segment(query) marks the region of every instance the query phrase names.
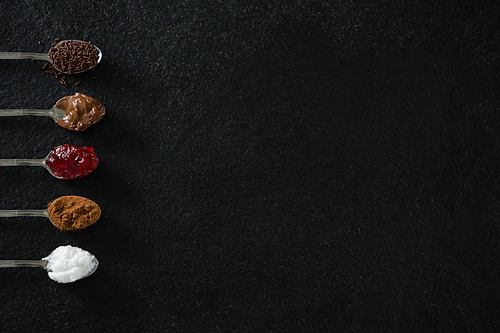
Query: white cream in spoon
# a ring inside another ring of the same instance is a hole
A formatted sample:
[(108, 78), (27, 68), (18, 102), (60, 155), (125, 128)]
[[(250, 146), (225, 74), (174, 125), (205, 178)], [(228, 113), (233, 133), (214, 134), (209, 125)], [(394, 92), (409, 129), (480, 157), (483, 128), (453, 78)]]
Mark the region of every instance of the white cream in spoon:
[(94, 272), (97, 268), (98, 262), (94, 255), (80, 248), (68, 245), (66, 246), (61, 246), (57, 248), (48, 256), (42, 259), (47, 261), (46, 269), (50, 278), (55, 281), (61, 283), (70, 283), (88, 276)]

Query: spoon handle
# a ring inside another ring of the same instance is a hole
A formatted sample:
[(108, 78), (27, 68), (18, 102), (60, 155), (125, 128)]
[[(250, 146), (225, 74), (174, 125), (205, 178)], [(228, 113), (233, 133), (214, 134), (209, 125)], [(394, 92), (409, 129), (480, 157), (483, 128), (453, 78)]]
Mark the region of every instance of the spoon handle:
[(23, 216), (36, 217), (48, 217), (48, 213), (46, 209), (44, 210), (0, 210), (0, 217), (19, 217)]
[(45, 60), (51, 62), (51, 60), (48, 54), (49, 53), (37, 53), (17, 52), (0, 52), (0, 59), (26, 59)]
[(24, 267), (41, 267), (46, 268), (48, 262), (45, 260), (0, 260), (0, 268)]
[(7, 116), (51, 116), (52, 109), (47, 110), (37, 109), (0, 109), (0, 117)]
[(0, 159), (0, 167), (7, 166), (41, 166), (46, 167), (45, 163), (45, 159)]

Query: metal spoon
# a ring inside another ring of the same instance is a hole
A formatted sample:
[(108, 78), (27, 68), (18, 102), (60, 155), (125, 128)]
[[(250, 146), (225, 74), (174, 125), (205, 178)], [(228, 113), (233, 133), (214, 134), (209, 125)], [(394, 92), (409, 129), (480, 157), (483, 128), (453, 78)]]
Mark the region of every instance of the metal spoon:
[[(26, 267), (41, 267), (45, 269), (49, 273), (53, 272), (47, 268), (49, 261), (43, 259), (41, 260), (0, 260), (0, 268)], [(85, 278), (91, 275), (96, 271), (99, 264), (98, 260), (93, 256), (92, 262), (94, 263), (92, 270), (86, 275), (78, 278), (78, 280)]]
[(0, 210), (0, 217), (25, 217), (23, 216), (30, 217), (45, 217), (50, 220), (50, 221), (53, 225), (57, 227), (57, 225), (53, 222), (48, 213), (48, 209), (44, 209), (46, 210)]
[[(82, 148), (90, 148), (88, 147), (80, 147), (65, 145), (54, 148), (45, 158), (41, 159), (0, 159), (0, 167), (11, 166), (41, 166), (48, 170), (50, 174), (59, 179), (72, 179), (84, 177), (93, 171), (97, 165), (98, 160), (94, 153), (93, 157), (97, 161), (94, 165), (92, 170), (88, 170), (78, 171), (79, 173), (75, 175), (75, 173), (68, 177), (63, 173), (64, 177), (57, 174), (47, 163), (52, 154), (55, 154), (58, 149), (65, 146), (71, 147)], [(82, 163), (82, 158), (76, 158), (76, 157), (71, 160), (70, 159), (69, 153), (64, 153), (68, 164), (73, 162), (78, 163), (76, 162)]]
[(54, 177), (61, 179), (61, 178), (55, 175), (53, 171), (46, 163), (51, 153), (49, 153), (45, 158), (41, 159), (0, 159), (0, 165), (1, 167), (8, 166), (41, 166), (48, 170)]
[[(47, 61), (53, 65), (55, 69), (64, 74), (68, 74), (70, 73), (64, 72), (54, 66), (52, 61), (48, 53), (38, 53), (16, 52), (0, 52), (0, 59), (26, 59), (43, 60)], [(77, 72), (71, 73), (74, 74), (82, 73), (93, 68), (99, 64), (102, 58), (102, 53), (100, 49), (96, 46), (92, 44), (99, 52), (97, 61), (95, 65), (85, 70)], [(64, 40), (59, 42), (56, 46), (63, 42), (68, 41), (73, 41), (84, 42), (77, 40)]]
[(0, 117), (11, 116), (48, 116), (52, 118), (56, 122), (65, 118), (66, 116), (65, 110), (57, 108), (55, 105), (50, 109), (46, 110), (42, 109), (0, 109)]
[[(48, 170), (50, 174), (59, 179), (63, 179), (60, 177), (56, 176), (54, 172), (46, 163), (51, 154), (50, 152), (45, 158), (41, 159), (0, 159), (0, 167), (9, 166), (41, 166)], [(35, 215), (38, 216), (40, 215)]]
[[(49, 203), (47, 209), (41, 210), (0, 210), (0, 218), (5, 217), (46, 217), (57, 228), (63, 231), (75, 231), (83, 229), (95, 223), (101, 217), (101, 211), (99, 206), (91, 200), (83, 197), (73, 196), (62, 196)], [(66, 208), (71, 207), (81, 212), (78, 215), (86, 212), (93, 211), (92, 215), (88, 215), (85, 223), (78, 222), (76, 217), (71, 213), (65, 213)], [(64, 204), (65, 201), (70, 199), (74, 201), (78, 199), (78, 203), (74, 203)], [(63, 216), (67, 214), (67, 218)]]

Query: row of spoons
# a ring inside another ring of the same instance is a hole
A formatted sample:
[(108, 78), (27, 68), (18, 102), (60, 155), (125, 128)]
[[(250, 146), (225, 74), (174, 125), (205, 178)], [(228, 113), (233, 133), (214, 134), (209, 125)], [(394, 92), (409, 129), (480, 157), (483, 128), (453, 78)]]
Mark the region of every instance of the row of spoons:
[[(98, 266), (98, 260), (89, 252), (68, 245), (57, 248), (48, 256), (40, 260), (0, 260), (0, 268), (15, 267), (43, 267), (48, 273), (50, 278), (61, 283), (69, 283), (89, 276), (95, 272)], [(89, 96), (77, 93), (73, 96), (67, 96), (59, 100), (53, 108), (47, 110), (35, 109), (0, 109), (0, 116), (49, 116), (60, 126), (70, 130), (81, 131), (100, 120), (104, 114), (104, 108), (101, 103)], [(44, 159), (0, 159), (0, 166), (41, 166), (45, 168), (55, 177), (61, 179), (72, 179), (84, 177), (97, 168), (98, 160), (92, 147), (82, 147), (67, 145), (55, 147)], [(97, 58), (94, 64), (78, 71), (62, 71), (55, 62), (67, 67), (63, 59), (55, 60), (51, 52), (67, 42), (86, 43), (75, 40), (60, 42), (47, 53), (0, 52), (0, 59), (30, 59), (47, 61), (58, 71), (65, 74), (77, 74), (94, 68), (102, 59), (102, 52), (97, 46), (92, 45), (98, 52)], [(25, 216), (44, 217), (49, 219), (53, 225), (62, 230), (66, 228), (60, 223), (56, 223), (55, 217), (51, 215), (50, 203), (49, 208), (44, 210), (0, 210), (0, 217), (12, 217)], [(96, 222), (100, 215), (100, 207), (89, 199), (78, 197), (89, 202), (85, 204), (97, 206), (98, 213), (94, 213), (92, 217), (85, 225), (65, 230), (78, 230)], [(69, 253), (72, 258), (67, 258)], [(57, 202), (61, 197), (53, 202)]]

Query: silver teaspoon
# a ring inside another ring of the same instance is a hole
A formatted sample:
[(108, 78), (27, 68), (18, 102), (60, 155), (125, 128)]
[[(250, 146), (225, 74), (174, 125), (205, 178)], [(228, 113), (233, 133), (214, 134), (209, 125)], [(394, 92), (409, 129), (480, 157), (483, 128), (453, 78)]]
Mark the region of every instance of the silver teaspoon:
[[(100, 49), (96, 46), (92, 45), (98, 52), (98, 58), (96, 64), (93, 66), (84, 70), (72, 73), (64, 72), (56, 67), (53, 63), (52, 59), (50, 58), (49, 53), (39, 53), (17, 52), (0, 52), (0, 59), (25, 59), (44, 60), (52, 64), (56, 70), (62, 73), (67, 74), (77, 74), (82, 73), (91, 69), (98, 65), (102, 59), (102, 53)], [(78, 40), (64, 40), (60, 42), (54, 47), (64, 42), (70, 41), (77, 42), (86, 42)]]
[(50, 174), (57, 178), (61, 178), (57, 176), (56, 176), (52, 169), (46, 164), (47, 161), (51, 154), (50, 152), (45, 158), (41, 159), (0, 159), (0, 167), (13, 166), (41, 166), (48, 170)]
[(105, 114), (105, 108), (103, 104), (94, 98), (81, 93), (76, 93), (73, 95), (67, 96), (60, 98), (52, 108), (47, 110), (45, 109), (0, 109), (0, 117), (17, 116), (47, 116), (52, 118), (57, 125), (66, 129), (73, 131), (83, 131), (99, 121)]
[(64, 110), (58, 108), (54, 105), (52, 108), (47, 110), (43, 109), (0, 109), (0, 117), (15, 116), (48, 116), (52, 118), (56, 122), (65, 118), (66, 114)]
[[(95, 223), (101, 217), (101, 209), (96, 203), (89, 199), (77, 196), (62, 196), (49, 203), (47, 209), (41, 210), (0, 210), (0, 218), (5, 217), (45, 217), (57, 228), (63, 231), (75, 231), (83, 229)], [(78, 210), (80, 212), (75, 215), (70, 212), (69, 208)], [(84, 222), (77, 220), (83, 216), (85, 216)]]
[(99, 161), (92, 147), (83, 146), (82, 147), (65, 144), (54, 148), (44, 159), (0, 159), (0, 167), (9, 166), (41, 166), (48, 170), (54, 177), (61, 179), (74, 179), (86, 176), (96, 169)]
[(48, 213), (48, 209), (43, 209), (45, 210), (0, 210), (0, 217), (44, 217), (48, 219), (53, 225), (57, 227), (57, 225), (53, 222)]
[[(70, 283), (87, 277), (93, 274), (97, 270), (99, 263), (97, 259), (90, 253), (82, 249), (69, 246), (63, 246), (56, 249), (47, 257), (40, 260), (0, 260), (0, 268), (31, 267), (40, 267), (45, 269), (48, 273), (50, 278), (55, 281), (61, 283)], [(83, 255), (83, 258), (78, 259), (72, 258), (61, 258), (61, 255), (56, 252), (60, 251), (64, 251), (65, 248), (70, 248)]]

